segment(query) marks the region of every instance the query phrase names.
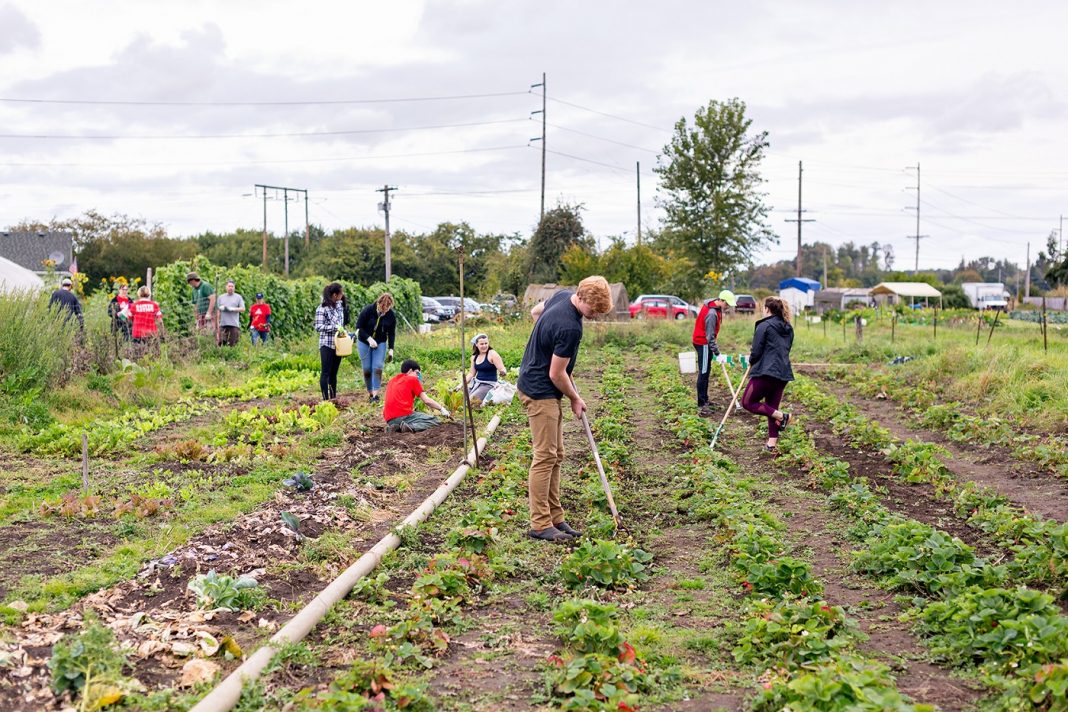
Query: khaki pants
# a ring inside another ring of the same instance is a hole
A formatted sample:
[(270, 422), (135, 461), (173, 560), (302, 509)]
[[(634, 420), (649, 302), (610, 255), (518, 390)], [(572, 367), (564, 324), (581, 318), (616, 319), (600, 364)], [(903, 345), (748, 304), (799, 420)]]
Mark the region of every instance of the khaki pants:
[(529, 504), (532, 529), (541, 530), (564, 521), (565, 517), (560, 498), (561, 463), (564, 457), (562, 400), (555, 398), (534, 400), (519, 390), (518, 395), (527, 413), (532, 435), (533, 455), (528, 477)]

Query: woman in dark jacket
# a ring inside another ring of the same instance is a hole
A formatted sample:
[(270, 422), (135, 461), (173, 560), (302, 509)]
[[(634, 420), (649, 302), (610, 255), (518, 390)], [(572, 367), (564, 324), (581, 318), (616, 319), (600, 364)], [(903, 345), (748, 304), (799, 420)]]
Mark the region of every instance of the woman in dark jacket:
[(382, 373), (387, 360), (392, 361), (396, 327), (393, 296), (388, 292), (382, 294), (375, 302), (366, 306), (360, 313), (356, 323), (357, 335), (357, 347), (362, 367), (365, 385), (369, 394), (369, 400), (375, 402), (379, 400), (378, 392), (381, 387)]
[(768, 439), (764, 449), (772, 453), (777, 445), (779, 432), (787, 426), (791, 415), (778, 409), (787, 383), (794, 379), (789, 357), (794, 335), (790, 320), (789, 306), (784, 300), (774, 297), (767, 297), (764, 302), (764, 318), (756, 323), (750, 358), (750, 379), (742, 397), (742, 405), (747, 411), (768, 417)]

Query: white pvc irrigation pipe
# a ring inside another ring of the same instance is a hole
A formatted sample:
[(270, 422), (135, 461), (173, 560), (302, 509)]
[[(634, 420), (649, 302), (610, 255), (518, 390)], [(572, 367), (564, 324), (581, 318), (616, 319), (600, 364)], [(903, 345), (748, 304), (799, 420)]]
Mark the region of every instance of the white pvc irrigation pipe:
[[(474, 461), (474, 450), (468, 453), (467, 460), (413, 512), (325, 588), (284, 626), (265, 644), (260, 647), (195, 706), (190, 712), (227, 712), (239, 701), (244, 684), (257, 679), (283, 644), (301, 641), (325, 615), (332, 606), (346, 596), (360, 579), (368, 574), (378, 566), (385, 554), (397, 548), (401, 541), (397, 532), (420, 523), (428, 517), (463, 479)], [(495, 416), (487, 426), (484, 436), (478, 440), (480, 451), (500, 423), (500, 416)]]

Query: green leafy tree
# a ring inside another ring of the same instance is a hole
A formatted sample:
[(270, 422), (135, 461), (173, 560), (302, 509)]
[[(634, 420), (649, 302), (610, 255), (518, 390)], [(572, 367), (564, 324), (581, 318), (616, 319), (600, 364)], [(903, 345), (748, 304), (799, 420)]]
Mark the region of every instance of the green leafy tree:
[(723, 102), (713, 101), (696, 112), (692, 124), (684, 117), (676, 123), (671, 141), (665, 146), (656, 169), (661, 181), (658, 203), (665, 210), (673, 251), (693, 260), (693, 269), (700, 273), (711, 271), (729, 273), (750, 262), (753, 254), (764, 245), (777, 242), (777, 237), (766, 223), (768, 208), (764, 202), (766, 194), (760, 190), (763, 180), (759, 171), (768, 144), (766, 132), (751, 133), (752, 120), (746, 117), (746, 104), (738, 98)]
[(528, 277), (530, 282), (558, 282), (560, 275), (561, 259), (570, 246), (577, 244), (589, 246), (591, 242), (582, 223), (580, 213), (582, 206), (561, 203), (544, 214), (530, 241)]

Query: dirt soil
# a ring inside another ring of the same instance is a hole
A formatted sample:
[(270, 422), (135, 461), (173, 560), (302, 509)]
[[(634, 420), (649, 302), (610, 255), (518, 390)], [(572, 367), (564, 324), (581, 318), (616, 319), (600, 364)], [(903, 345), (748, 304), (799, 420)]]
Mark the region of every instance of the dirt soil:
[[(57, 703), (48, 687), (49, 675), (46, 665), (51, 647), (64, 633), (81, 627), (84, 612), (92, 610), (137, 652), (133, 658), (138, 679), (152, 690), (175, 685), (189, 648), (209, 634), (218, 639), (230, 634), (245, 651), (255, 648), (291, 616), (290, 606), (237, 613), (198, 610), (186, 584), (197, 574), (209, 571), (255, 576), (269, 597), (289, 604), (308, 600), (325, 585), (302, 558), (302, 540), (281, 521), (280, 512), (288, 511), (300, 519), (300, 537), (310, 541), (331, 530), (354, 532), (351, 548), (353, 560), (435, 489), (462, 460), (462, 431), (459, 424), (450, 424), (422, 433), (387, 436), (376, 428), (353, 434), (342, 447), (324, 451), (313, 475), (315, 488), (301, 494), (281, 486), (272, 501), (230, 523), (212, 527), (158, 561), (149, 562), (136, 577), (86, 597), (69, 610), (52, 614), (29, 614), (18, 628), (5, 627), (0, 651), (12, 656), (14, 671), (0, 685), (0, 710), (41, 710)], [(378, 467), (377, 476), (407, 468), (423, 472), (404, 493), (377, 488), (365, 477), (368, 466)], [(426, 458), (429, 449), (451, 443), (457, 451), (444, 462), (427, 467)], [(353, 497), (371, 520), (354, 519), (350, 511), (334, 502), (341, 493)], [(508, 437), (501, 430), (496, 437)]]
[(944, 462), (959, 481), (972, 481), (990, 487), (1030, 513), (1060, 522), (1068, 520), (1068, 481), (1042, 470), (1033, 464), (1017, 460), (1006, 448), (977, 446), (970, 449), (947, 439), (943, 434), (919, 427), (908, 421), (912, 418), (904, 408), (890, 400), (868, 399), (837, 382), (811, 374), (816, 377), (822, 387), (842, 399), (846, 399), (869, 417), (888, 429), (897, 438), (939, 444), (951, 454)]

